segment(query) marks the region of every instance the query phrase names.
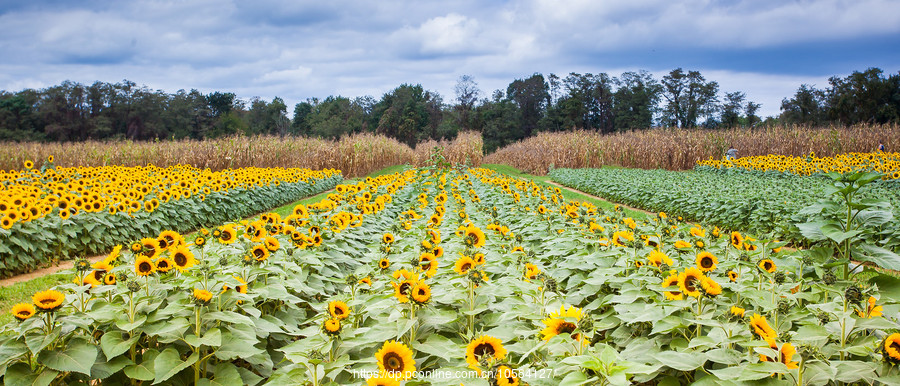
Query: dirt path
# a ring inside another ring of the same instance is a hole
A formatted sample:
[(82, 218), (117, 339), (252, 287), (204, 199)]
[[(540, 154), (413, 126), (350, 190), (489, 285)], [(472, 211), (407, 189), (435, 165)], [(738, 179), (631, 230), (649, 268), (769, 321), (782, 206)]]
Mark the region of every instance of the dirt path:
[[(70, 260), (65, 260), (49, 267), (43, 268), (30, 272), (4, 279), (0, 279), (0, 287), (6, 287), (18, 283), (31, 280), (37, 278), (56, 273), (60, 271), (72, 268), (74, 264), (74, 259)], [(96, 262), (107, 256), (107, 254), (86, 257), (91, 263)], [(332, 192), (335, 189), (331, 189), (308, 197), (302, 198), (296, 201), (301, 201), (313, 197)], [(259, 216), (260, 214), (267, 213), (266, 210), (244, 218), (248, 220)], [(189, 236), (195, 233), (196, 231), (185, 234), (185, 236)], [(271, 208), (270, 210), (278, 209), (276, 208)]]
[(650, 212), (645, 210), (614, 202), (601, 197), (590, 194), (576, 189), (570, 188), (550, 180), (548, 180), (543, 182), (545, 182), (551, 185), (564, 189), (601, 201), (605, 202), (635, 211), (640, 212), (647, 214), (654, 217), (657, 213)]

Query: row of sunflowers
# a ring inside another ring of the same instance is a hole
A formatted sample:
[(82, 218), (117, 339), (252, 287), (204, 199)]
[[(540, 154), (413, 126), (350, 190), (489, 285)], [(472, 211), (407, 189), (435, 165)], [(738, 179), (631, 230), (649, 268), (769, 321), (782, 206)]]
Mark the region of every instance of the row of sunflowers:
[(90, 382), (94, 384), (179, 384), (446, 385), (717, 384), (739, 382), (811, 384), (898, 382), (900, 357), (900, 294), (896, 288), (837, 278), (825, 257), (785, 248), (784, 243), (684, 221), (660, 213), (645, 220), (627, 217), (619, 210), (602, 210), (590, 204), (564, 201), (560, 191), (483, 169), (447, 170), (426, 168), (336, 186), (335, 192), (314, 205), (298, 205), (288, 217), (268, 213), (256, 219), (203, 230), (192, 240), (172, 230), (132, 242), (94, 265), (81, 260), (72, 271), (73, 283), (35, 294), (31, 304), (18, 304), (11, 311), (18, 320), (4, 327), (0, 355), (3, 377), (33, 384)]
[(709, 167), (723, 170), (732, 169), (739, 169), (763, 172), (769, 172), (773, 171), (804, 176), (833, 172), (846, 173), (861, 171), (869, 171), (883, 173), (883, 180), (900, 180), (900, 153), (896, 152), (890, 153), (878, 151), (869, 153), (844, 153), (829, 157), (818, 157), (813, 153), (801, 156), (771, 154), (756, 156), (743, 157), (731, 160), (720, 159), (722, 160), (711, 159), (697, 161), (697, 167)]
[(73, 256), (103, 253), (116, 244), (127, 242), (136, 234), (149, 234), (171, 229), (182, 232), (229, 221), (332, 188), (342, 180), (340, 172), (332, 169), (317, 171), (307, 169), (261, 168), (228, 169), (218, 172), (181, 165), (165, 168), (150, 165), (143, 167), (106, 166), (102, 167), (54, 167), (52, 156), (40, 169), (35, 169), (30, 161), (26, 161), (23, 170), (0, 171), (0, 234), (4, 241), (0, 245), (0, 278), (34, 270), (41, 265)]

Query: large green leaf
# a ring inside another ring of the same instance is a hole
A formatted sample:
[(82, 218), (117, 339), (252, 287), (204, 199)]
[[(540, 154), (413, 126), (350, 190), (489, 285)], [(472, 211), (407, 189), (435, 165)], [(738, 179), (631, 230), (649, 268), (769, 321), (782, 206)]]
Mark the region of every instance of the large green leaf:
[(55, 370), (66, 372), (78, 372), (89, 376), (91, 372), (91, 368), (95, 362), (98, 352), (97, 346), (93, 344), (85, 338), (75, 337), (68, 341), (64, 349), (57, 351), (42, 351), (38, 358), (38, 362), (47, 366)]
[(181, 371), (194, 364), (199, 358), (199, 353), (194, 353), (183, 360), (176, 348), (170, 347), (159, 353), (154, 362), (154, 370), (155, 376), (153, 384), (158, 384), (170, 378)]

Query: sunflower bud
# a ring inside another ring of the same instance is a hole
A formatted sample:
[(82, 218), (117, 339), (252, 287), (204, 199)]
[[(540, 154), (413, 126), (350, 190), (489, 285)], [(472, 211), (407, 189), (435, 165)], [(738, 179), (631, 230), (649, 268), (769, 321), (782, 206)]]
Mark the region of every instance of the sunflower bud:
[(844, 295), (846, 300), (854, 304), (860, 304), (863, 298), (863, 295), (858, 286), (852, 285), (846, 289)]
[(740, 260), (743, 261), (747, 262), (750, 261), (750, 256), (746, 252), (742, 252), (740, 256)]
[(670, 270), (670, 266), (664, 262), (659, 264), (659, 271), (662, 272), (667, 272)]
[(219, 260), (219, 265), (222, 266), (227, 266), (228, 264), (228, 260), (226, 256), (221, 256)]
[(785, 272), (776, 272), (774, 276), (774, 280), (776, 284), (783, 284), (786, 280), (786, 275), (783, 273)]
[(826, 271), (822, 278), (823, 282), (827, 285), (832, 285), (837, 281), (836, 276), (830, 271)]
[(831, 319), (829, 314), (825, 312), (819, 312), (816, 316), (818, 320), (820, 325), (824, 325), (831, 321), (829, 320)]
[(128, 275), (126, 271), (121, 271), (116, 274), (116, 280), (120, 282), (126, 282), (128, 278)]
[(345, 280), (346, 284), (351, 286), (355, 285), (359, 281), (358, 277), (354, 274), (351, 274), (347, 276)]
[(129, 291), (134, 293), (140, 291), (141, 287), (140, 283), (136, 280), (132, 279), (128, 280), (126, 286)]
[(524, 239), (522, 235), (521, 234), (517, 234), (515, 237), (515, 239), (518, 243), (522, 243)]
[(558, 292), (558, 289), (559, 290), (557, 281), (551, 277), (548, 276), (544, 281), (546, 292)]
[(786, 314), (790, 311), (791, 307), (790, 303), (787, 301), (780, 301), (778, 304), (778, 312), (781, 314)]
[(78, 258), (74, 263), (74, 266), (77, 272), (81, 273), (90, 269), (90, 262), (86, 259), (82, 258)]
[(594, 327), (594, 322), (590, 315), (585, 314), (577, 323), (577, 329), (582, 332), (587, 333), (592, 332)]
[(256, 259), (254, 258), (250, 255), (243, 255), (241, 259), (242, 259), (242, 263), (247, 266), (252, 265), (256, 263)]
[(803, 264), (808, 266), (813, 264), (813, 260), (811, 256), (805, 255), (807, 256), (803, 256), (802, 261)]

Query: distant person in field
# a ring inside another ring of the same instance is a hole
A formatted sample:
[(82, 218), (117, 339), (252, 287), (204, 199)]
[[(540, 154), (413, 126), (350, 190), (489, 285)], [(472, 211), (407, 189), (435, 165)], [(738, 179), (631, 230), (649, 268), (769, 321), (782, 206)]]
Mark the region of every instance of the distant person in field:
[(730, 160), (738, 158), (737, 157), (737, 150), (732, 146), (731, 145), (727, 151), (726, 150), (725, 156), (726, 160)]
[(877, 150), (881, 152), (885, 152), (885, 147), (882, 142), (883, 141), (879, 141), (878, 147)]

